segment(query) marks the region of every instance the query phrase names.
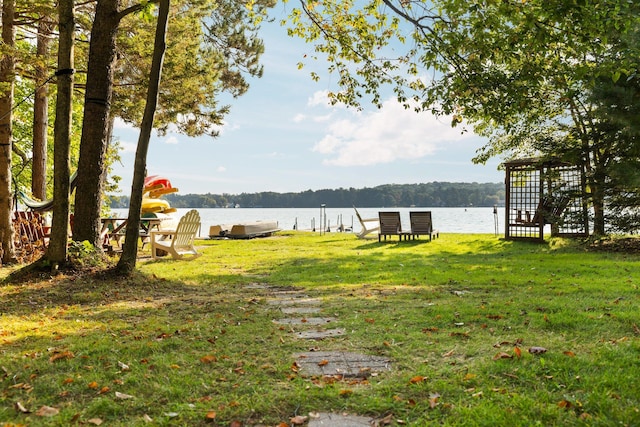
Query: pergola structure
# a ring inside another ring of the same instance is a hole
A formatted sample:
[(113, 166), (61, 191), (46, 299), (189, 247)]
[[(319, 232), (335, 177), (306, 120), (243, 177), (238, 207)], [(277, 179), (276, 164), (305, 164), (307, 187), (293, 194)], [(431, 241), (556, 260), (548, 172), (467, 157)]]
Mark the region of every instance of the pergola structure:
[(557, 161), (531, 158), (511, 161), (504, 163), (506, 172), (505, 217), (505, 239), (525, 239), (541, 241), (544, 239), (545, 226), (549, 225), (552, 236), (576, 237), (589, 235), (588, 211), (583, 197), (586, 188), (584, 174), (581, 167)]

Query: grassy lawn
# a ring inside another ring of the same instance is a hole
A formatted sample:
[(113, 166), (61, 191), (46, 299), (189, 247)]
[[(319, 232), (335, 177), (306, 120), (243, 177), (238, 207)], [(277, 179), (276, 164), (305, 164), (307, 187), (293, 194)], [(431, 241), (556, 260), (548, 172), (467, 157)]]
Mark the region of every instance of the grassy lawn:
[[(141, 263), (134, 278), (115, 279), (106, 274), (46, 278), (21, 284), (0, 284), (0, 425), (54, 426), (75, 424), (119, 426), (154, 425), (191, 426), (289, 425), (292, 417), (317, 412), (345, 412), (390, 420), (392, 425), (639, 425), (640, 417), (640, 254), (587, 251), (570, 241), (554, 239), (542, 244), (508, 242), (489, 235), (443, 235), (435, 241), (381, 243), (356, 239), (355, 235), (283, 232), (269, 239), (200, 241), (203, 256), (191, 262), (162, 261)], [(269, 292), (253, 284), (297, 288), (322, 301), (322, 316), (336, 317), (335, 325), (348, 331), (344, 336), (319, 341), (297, 340), (291, 330), (305, 327), (276, 325), (272, 319), (286, 317), (268, 302)], [(392, 370), (360, 381), (320, 377), (306, 378), (296, 372), (293, 354), (311, 349), (340, 350), (389, 357)], [(531, 355), (537, 347), (547, 351)]]

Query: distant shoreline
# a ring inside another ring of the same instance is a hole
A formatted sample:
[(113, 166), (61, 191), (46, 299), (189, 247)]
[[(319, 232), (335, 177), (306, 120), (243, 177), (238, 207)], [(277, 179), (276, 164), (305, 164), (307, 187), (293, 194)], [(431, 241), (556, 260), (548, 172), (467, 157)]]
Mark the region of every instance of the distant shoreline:
[[(338, 208), (349, 208), (354, 206), (361, 208), (386, 206), (391, 207), (429, 206), (434, 207), (489, 207), (504, 205), (505, 195), (505, 183), (476, 183), (433, 182), (420, 184), (391, 184), (362, 189), (346, 188), (284, 193), (268, 192), (233, 194), (183, 194), (177, 193), (169, 194), (164, 197), (174, 208), (231, 208), (235, 207), (252, 208), (314, 208), (323, 204)], [(110, 208), (126, 208), (129, 204), (129, 196), (110, 196)]]

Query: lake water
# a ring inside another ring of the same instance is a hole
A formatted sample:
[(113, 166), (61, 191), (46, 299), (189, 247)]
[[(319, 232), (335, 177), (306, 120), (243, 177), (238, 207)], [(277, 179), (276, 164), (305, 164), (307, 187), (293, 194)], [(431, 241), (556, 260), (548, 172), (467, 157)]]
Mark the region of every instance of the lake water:
[[(321, 222), (334, 233), (341, 223), (347, 228), (353, 228), (354, 232), (359, 232), (361, 228), (353, 208), (334, 208), (326, 207), (324, 211), (319, 208), (230, 208), (198, 209), (201, 217), (202, 226), (201, 235), (207, 236), (210, 225), (229, 224), (257, 221), (277, 221), (280, 228), (284, 230), (292, 230), (297, 225), (297, 230), (311, 230), (315, 227), (319, 232)], [(496, 218), (493, 208), (428, 208), (417, 207), (413, 208), (357, 208), (362, 218), (377, 218), (379, 211), (400, 211), (403, 229), (409, 230), (409, 211), (428, 210), (432, 212), (432, 219), (435, 228), (444, 233), (483, 233), (494, 234), (496, 230)], [(504, 208), (498, 208), (497, 216), (498, 234), (504, 234)], [(114, 216), (127, 217), (127, 209), (113, 209)], [(174, 215), (177, 219), (191, 209), (179, 209)]]

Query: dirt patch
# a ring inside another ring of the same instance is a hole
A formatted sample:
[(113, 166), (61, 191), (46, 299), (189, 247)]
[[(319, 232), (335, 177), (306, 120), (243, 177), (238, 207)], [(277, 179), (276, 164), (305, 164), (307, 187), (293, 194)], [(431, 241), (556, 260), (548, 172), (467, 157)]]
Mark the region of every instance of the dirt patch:
[(618, 238), (612, 238), (595, 240), (588, 243), (587, 248), (590, 251), (617, 252), (618, 253), (631, 253), (635, 254), (640, 253), (640, 237), (622, 237)]

